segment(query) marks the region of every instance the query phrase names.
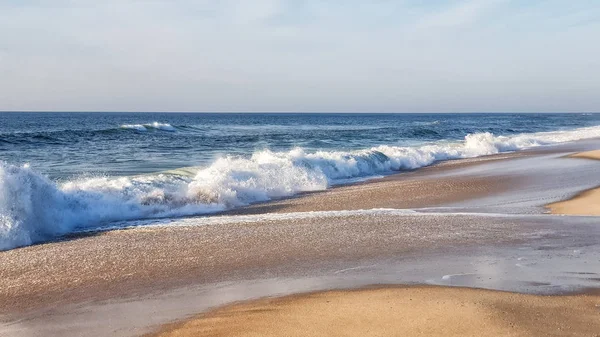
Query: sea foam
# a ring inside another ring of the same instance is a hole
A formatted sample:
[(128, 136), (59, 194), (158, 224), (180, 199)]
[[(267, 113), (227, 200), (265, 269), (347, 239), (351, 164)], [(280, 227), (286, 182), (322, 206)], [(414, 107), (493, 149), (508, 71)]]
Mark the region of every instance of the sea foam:
[(346, 182), (361, 177), (367, 177), (427, 166), (438, 161), (463, 158), (469, 158), (582, 139), (600, 137), (600, 127), (589, 127), (574, 130), (505, 136), (495, 136), (489, 133), (468, 134), (462, 142), (443, 141), (415, 147), (382, 146), (356, 151), (321, 151), (311, 152), (298, 148), (286, 152), (258, 151), (249, 156), (224, 156), (206, 167), (186, 171), (196, 173), (182, 175), (166, 172), (157, 174), (125, 177), (90, 177), (56, 183), (37, 173), (27, 166), (15, 166), (0, 162), (0, 251), (45, 241), (78, 229), (93, 228), (110, 222), (203, 214), (211, 213), (308, 191), (324, 190), (333, 184)]
[(166, 123), (152, 122), (154, 123), (144, 124), (124, 124), (119, 127), (122, 129), (127, 129), (139, 131), (144, 132), (144, 131), (148, 131), (148, 129), (153, 129), (165, 131), (176, 131), (176, 128), (171, 125), (167, 123)]

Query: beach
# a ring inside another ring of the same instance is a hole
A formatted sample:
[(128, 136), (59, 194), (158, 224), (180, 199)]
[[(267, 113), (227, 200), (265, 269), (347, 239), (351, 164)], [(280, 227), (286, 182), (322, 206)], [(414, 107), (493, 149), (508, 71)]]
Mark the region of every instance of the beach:
[(600, 1), (522, 1), (484, 0), (420, 1), (212, 0), (56, 1), (0, 1), (0, 337), (429, 337), (600, 337), (600, 44)]
[[(278, 319), (277, 309), (308, 313), (294, 320), (296, 326), (313, 322), (313, 335), (327, 335), (321, 324), (349, 315), (365, 318), (363, 327), (372, 326), (371, 319), (378, 319), (383, 330), (373, 330), (374, 334), (395, 330), (393, 313), (403, 312), (413, 324), (405, 335), (426, 331), (432, 334), (446, 332), (468, 335), (484, 328), (492, 335), (547, 335), (545, 328), (587, 337), (597, 326), (591, 318), (597, 317), (598, 298), (591, 289), (600, 287), (600, 230), (594, 217), (549, 215), (546, 205), (574, 197), (598, 184), (600, 162), (564, 156), (600, 147), (596, 140), (545, 149), (441, 163), (432, 167), (233, 210), (218, 216), (144, 220), (118, 230), (96, 231), (75, 234), (53, 242), (1, 252), (0, 293), (1, 334), (9, 336), (54, 336), (101, 335), (128, 336), (157, 333), (168, 336), (233, 334), (234, 330), (219, 332), (224, 327), (262, 335), (283, 331), (286, 321)], [(374, 285), (391, 285), (377, 290), (323, 292), (335, 289), (353, 289)], [(320, 317), (327, 301), (339, 302), (319, 324), (315, 317)], [(467, 316), (475, 322), (470, 331), (455, 321)], [(403, 302), (407, 296), (420, 303), (415, 312)], [(432, 318), (421, 323), (410, 319), (412, 313)], [(268, 327), (251, 325), (257, 313)], [(408, 284), (437, 286), (432, 288), (396, 288)], [(503, 290), (498, 292), (451, 288), (447, 286)], [(515, 314), (497, 317), (498, 310)], [(228, 306), (238, 301), (251, 301), (237, 306)], [(282, 301), (270, 298), (288, 295)], [(200, 313), (197, 319), (181, 322)], [(366, 305), (369, 310), (355, 312)], [(392, 309), (383, 306), (393, 301)]]

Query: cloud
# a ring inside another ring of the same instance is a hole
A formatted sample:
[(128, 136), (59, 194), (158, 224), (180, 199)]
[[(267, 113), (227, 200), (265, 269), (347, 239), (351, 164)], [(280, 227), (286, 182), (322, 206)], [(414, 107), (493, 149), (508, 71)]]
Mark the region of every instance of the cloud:
[(599, 46), (591, 42), (600, 31), (595, 21), (599, 11), (581, 2), (567, 6), (561, 1), (533, 1), (526, 4), (506, 0), (416, 1), (379, 1), (218, 0), (108, 0), (104, 1), (54, 0), (53, 1), (0, 2), (0, 110), (279, 111), (443, 111), (600, 110), (600, 82)]

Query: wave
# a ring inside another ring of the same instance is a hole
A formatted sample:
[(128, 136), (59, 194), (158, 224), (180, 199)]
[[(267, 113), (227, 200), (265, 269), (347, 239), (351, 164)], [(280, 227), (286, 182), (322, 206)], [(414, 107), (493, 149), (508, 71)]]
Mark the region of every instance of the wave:
[(321, 151), (311, 152), (298, 148), (286, 152), (258, 151), (249, 156), (225, 156), (202, 168), (188, 168), (151, 175), (124, 177), (89, 177), (56, 183), (37, 173), (27, 166), (15, 166), (0, 162), (0, 251), (49, 240), (77, 229), (93, 228), (110, 222), (206, 214), (309, 191), (324, 190), (331, 185), (398, 171), (421, 168), (443, 160), (469, 158), (582, 139), (600, 137), (600, 127), (587, 127), (573, 130), (504, 136), (496, 136), (490, 133), (479, 133), (467, 135), (464, 140), (455, 142), (443, 141), (415, 147), (382, 146), (356, 151)]
[(186, 181), (176, 176), (164, 175), (113, 178), (105, 177), (84, 178), (62, 183), (56, 183), (37, 173), (26, 165), (21, 167), (0, 163), (0, 251), (47, 240), (68, 233), (77, 228), (93, 226), (113, 221), (178, 216), (216, 212), (225, 209), (222, 205), (190, 198), (186, 192)]
[(423, 122), (419, 122), (421, 121), (414, 122), (415, 125), (426, 126), (440, 125), (440, 121), (438, 120), (434, 120), (436, 121)]
[(171, 125), (167, 123), (166, 123), (152, 122), (154, 123), (144, 124), (124, 124), (119, 127), (122, 129), (130, 129), (143, 132), (148, 130), (149, 129), (153, 129), (165, 131), (176, 131), (176, 128)]
[(119, 127), (122, 129), (130, 129), (138, 131), (147, 131), (146, 127), (144, 125), (140, 124), (124, 124)]
[(18, 132), (0, 133), (0, 143), (14, 144), (29, 143), (63, 144), (70, 142), (77, 137), (81, 137), (116, 134), (125, 130), (134, 130), (140, 132), (145, 132), (151, 129), (162, 131), (176, 132), (179, 128), (167, 123), (154, 122), (145, 124), (124, 124), (116, 127), (101, 129), (64, 129), (43, 131), (27, 132)]

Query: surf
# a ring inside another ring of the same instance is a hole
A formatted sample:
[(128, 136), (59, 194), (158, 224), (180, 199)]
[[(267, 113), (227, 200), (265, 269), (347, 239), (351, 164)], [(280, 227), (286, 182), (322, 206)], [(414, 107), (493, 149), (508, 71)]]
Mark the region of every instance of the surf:
[(570, 130), (501, 136), (485, 133), (468, 134), (462, 141), (440, 141), (412, 147), (385, 145), (354, 151), (311, 151), (301, 148), (285, 151), (259, 150), (248, 156), (238, 155), (224, 155), (206, 166), (143, 175), (119, 177), (102, 176), (77, 178), (59, 182), (53, 181), (26, 165), (18, 166), (0, 162), (0, 251), (50, 240), (78, 229), (93, 228), (110, 222), (207, 214), (311, 191), (322, 191), (333, 185), (370, 177), (421, 168), (441, 161), (482, 156), (583, 139), (600, 137), (600, 126)]

